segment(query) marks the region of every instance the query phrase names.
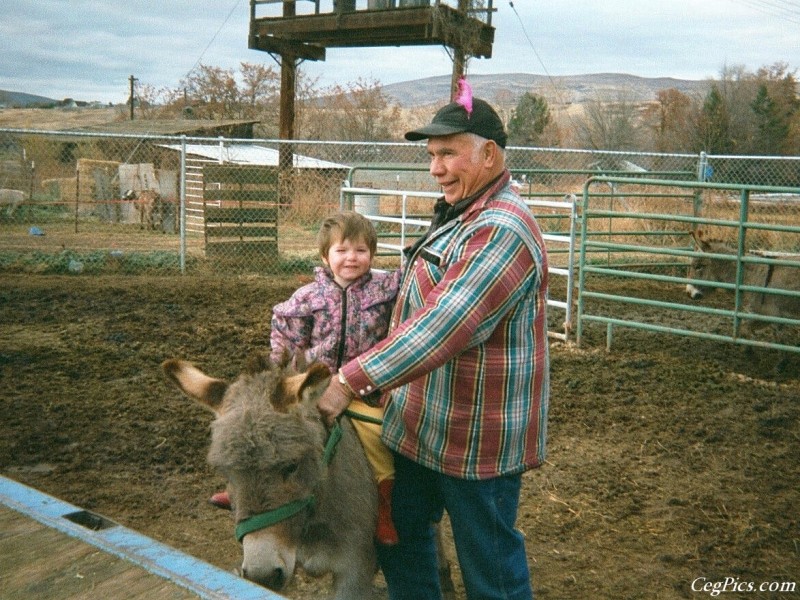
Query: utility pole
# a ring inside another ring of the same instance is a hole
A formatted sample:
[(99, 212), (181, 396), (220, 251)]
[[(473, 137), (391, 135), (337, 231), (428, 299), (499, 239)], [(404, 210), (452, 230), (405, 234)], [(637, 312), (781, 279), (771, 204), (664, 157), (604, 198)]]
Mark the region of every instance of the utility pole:
[(129, 78), (130, 86), (130, 94), (129, 98), (130, 110), (130, 121), (134, 120), (134, 90), (135, 82), (139, 80), (132, 75), (131, 74)]
[[(279, 138), (288, 142), (279, 144), (279, 203), (289, 206), (294, 196), (293, 168), (294, 158), (294, 146), (291, 142), (295, 136), (295, 104), (298, 60), (294, 53), (288, 51), (280, 53), (281, 79), (281, 88), (279, 102)], [(283, 2), (283, 18), (296, 17), (295, 1)]]
[[(451, 79), (451, 99), (454, 98), (458, 90), (458, 82), (460, 78), (464, 76), (466, 68), (466, 53), (463, 43), (464, 39), (458, 42), (453, 44), (453, 65)], [(458, 11), (463, 14), (465, 22), (469, 14), (470, 0), (458, 0)]]

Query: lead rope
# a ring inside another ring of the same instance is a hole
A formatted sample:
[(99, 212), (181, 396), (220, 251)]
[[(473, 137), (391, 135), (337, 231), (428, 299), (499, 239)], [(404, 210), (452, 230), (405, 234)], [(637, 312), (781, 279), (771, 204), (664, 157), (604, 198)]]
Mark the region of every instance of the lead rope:
[(349, 409), (346, 409), (343, 414), (355, 420), (374, 424), (379, 425), (383, 425), (383, 420), (378, 418), (365, 415), (353, 411)]

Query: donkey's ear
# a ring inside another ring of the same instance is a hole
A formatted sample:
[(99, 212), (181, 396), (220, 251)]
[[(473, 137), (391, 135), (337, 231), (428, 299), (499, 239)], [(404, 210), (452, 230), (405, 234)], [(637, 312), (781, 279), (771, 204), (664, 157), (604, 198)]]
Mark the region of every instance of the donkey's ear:
[(275, 409), (281, 412), (288, 412), (290, 407), (303, 406), (311, 406), (326, 389), (331, 377), (328, 367), (319, 363), (315, 363), (304, 373), (287, 377), (282, 380), (281, 385), (277, 387), (271, 401)]
[(303, 405), (310, 406), (315, 405), (317, 400), (324, 392), (330, 383), (331, 375), (329, 368), (323, 364), (315, 363), (308, 370), (305, 374), (305, 378), (298, 389), (298, 397)]
[(223, 399), (229, 384), (223, 380), (210, 377), (186, 361), (175, 359), (170, 359), (162, 362), (162, 368), (166, 376), (182, 390), (185, 394), (216, 413), (220, 412)]
[(691, 232), (691, 235), (698, 247), (705, 251), (709, 249), (710, 245), (707, 239), (703, 230), (698, 229)]

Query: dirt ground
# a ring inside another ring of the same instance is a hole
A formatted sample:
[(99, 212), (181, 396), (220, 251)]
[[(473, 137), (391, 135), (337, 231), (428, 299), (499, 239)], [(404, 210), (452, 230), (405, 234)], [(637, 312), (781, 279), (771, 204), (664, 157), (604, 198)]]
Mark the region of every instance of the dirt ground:
[[(526, 536), (536, 596), (541, 599), (661, 599), (707, 597), (716, 581), (742, 587), (800, 583), (800, 422), (800, 356), (793, 355), (781, 373), (772, 370), (778, 355), (764, 350), (749, 355), (738, 346), (633, 330), (617, 330), (613, 352), (605, 351), (605, 331), (589, 329), (582, 347), (552, 343), (552, 401), (548, 463), (525, 476), (518, 526)], [(280, 280), (254, 276), (233, 278), (0, 275), (0, 370), (3, 391), (0, 466), (2, 474), (96, 512), (223, 568), (234, 569), (241, 554), (228, 516), (205, 502), (224, 482), (205, 465), (211, 415), (182, 396), (163, 379), (159, 366), (166, 357), (187, 358), (215, 375), (234, 378), (250, 352), (268, 345), (270, 306), (288, 297), (301, 280), (293, 276)], [(294, 599), (319, 598), (328, 582), (300, 576), (284, 593)], [(736, 593), (728, 589), (723, 598), (789, 598), (800, 593)]]

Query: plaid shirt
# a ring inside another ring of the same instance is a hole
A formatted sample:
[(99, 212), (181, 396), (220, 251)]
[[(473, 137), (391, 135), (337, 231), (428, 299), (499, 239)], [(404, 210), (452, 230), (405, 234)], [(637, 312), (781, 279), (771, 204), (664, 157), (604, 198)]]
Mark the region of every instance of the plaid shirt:
[(519, 473), (539, 465), (544, 461), (549, 391), (549, 358), (546, 325), (547, 257), (539, 228), (528, 208), (511, 189), (508, 171), (469, 206), (464, 213), (435, 230), (409, 260), (392, 317), (389, 336), (369, 351), (346, 364), (341, 370), (350, 386), (362, 395), (378, 390), (393, 390), (386, 404), (382, 438), (389, 447), (430, 469), (462, 479), (480, 479)]

